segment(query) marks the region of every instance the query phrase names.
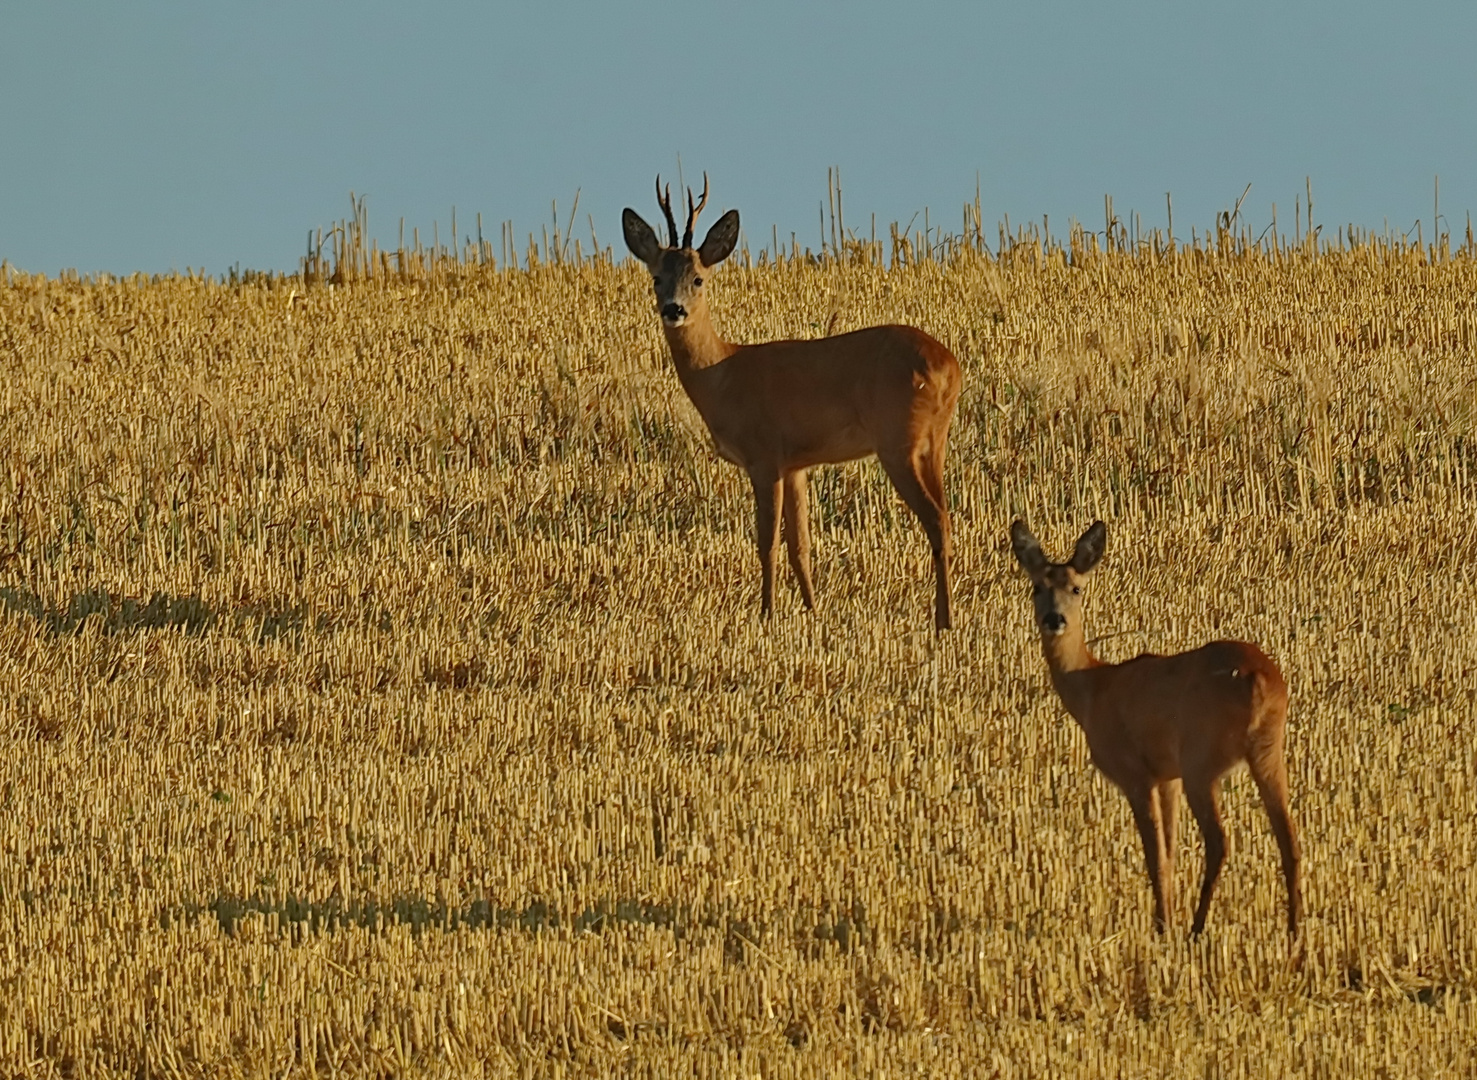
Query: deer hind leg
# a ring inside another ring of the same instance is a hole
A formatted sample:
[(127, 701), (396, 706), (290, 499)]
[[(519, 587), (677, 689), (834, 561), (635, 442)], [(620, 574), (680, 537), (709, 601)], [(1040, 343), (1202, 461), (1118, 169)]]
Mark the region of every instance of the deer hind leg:
[(1189, 805), (1203, 836), (1205, 851), (1204, 875), (1191, 933), (1198, 936), (1204, 929), (1213, 893), (1223, 866), (1226, 852), (1225, 835), (1221, 822), (1217, 788), (1219, 777), (1185, 778), (1184, 791)]
[(941, 540), (935, 559), (937, 578), (938, 602), (945, 613), (946, 622), (951, 622), (952, 594), (952, 532), (947, 500), (943, 482), (945, 458), (947, 446), (947, 429), (935, 435), (928, 454), (920, 459), (921, 473), (925, 488), (938, 512), (940, 524)]
[(1163, 933), (1166, 928), (1168, 912), (1165, 884), (1162, 872), (1165, 859), (1165, 848), (1159, 804), (1154, 788), (1146, 784), (1140, 787), (1125, 791), (1130, 804), (1143, 847), (1146, 868), (1154, 898), (1154, 920), (1156, 932)]
[(947, 427), (941, 432), (936, 432), (932, 438), (924, 462), (922, 477), (926, 487), (936, 504), (943, 508), (947, 505), (943, 484), (947, 446)]
[(936, 631), (946, 630), (952, 627), (950, 571), (952, 551), (950, 522), (943, 496), (941, 472), (934, 465), (935, 457), (929, 449), (918, 449), (910, 452), (879, 454), (879, 459), (895, 489), (919, 519), (929, 539), (936, 577), (935, 620)]
[(1161, 866), (1166, 923), (1173, 922), (1175, 868), (1177, 840), (1177, 817), (1181, 786), (1180, 779), (1161, 781), (1155, 788), (1155, 792), (1163, 842), (1163, 854)]
[(1279, 728), (1274, 736), (1252, 746), (1248, 759), (1248, 765), (1256, 783), (1279, 849), (1282, 870), (1287, 893), (1287, 928), (1289, 936), (1296, 937), (1301, 910), (1299, 874), (1301, 855), (1297, 832), (1289, 814), (1287, 777), (1282, 742), (1282, 732)]
[(784, 537), (790, 565), (797, 579), (804, 604), (807, 609), (815, 609), (815, 598), (811, 577), (810, 554), (810, 539), (808, 515), (808, 482), (805, 470), (796, 470), (785, 475), (783, 479), (783, 501)]
[(756, 506), (756, 538), (761, 567), (761, 614), (766, 617), (772, 615), (775, 562), (778, 544), (778, 533), (782, 498), (782, 485), (778, 476), (755, 471), (750, 473)]

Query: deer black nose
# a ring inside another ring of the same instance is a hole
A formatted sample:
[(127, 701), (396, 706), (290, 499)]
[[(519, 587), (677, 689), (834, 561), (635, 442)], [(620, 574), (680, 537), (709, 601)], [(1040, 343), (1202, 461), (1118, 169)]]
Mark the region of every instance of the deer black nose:
[(1041, 623), (1044, 629), (1052, 633), (1062, 633), (1066, 628), (1067, 619), (1061, 614), (1056, 612), (1051, 612), (1042, 616)]
[(675, 321), (686, 316), (685, 308), (675, 302), (669, 302), (662, 307), (661, 312), (662, 317), (669, 321)]

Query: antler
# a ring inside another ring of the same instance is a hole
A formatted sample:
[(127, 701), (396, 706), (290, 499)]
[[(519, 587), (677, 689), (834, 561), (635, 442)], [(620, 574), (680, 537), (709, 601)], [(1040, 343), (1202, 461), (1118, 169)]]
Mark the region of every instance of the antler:
[(688, 212), (683, 241), (683, 248), (689, 248), (692, 242), (694, 229), (697, 217), (705, 206), (708, 199), (708, 180), (706, 172), (704, 172), (704, 185), (701, 199), (694, 208), (691, 189), (687, 189), (687, 198)]
[(657, 174), (656, 183), (656, 192), (659, 204), (664, 213), (669, 231), (670, 242), (675, 246), (677, 238), (677, 230), (670, 202), (670, 185), (668, 185), (664, 196), (659, 174)]

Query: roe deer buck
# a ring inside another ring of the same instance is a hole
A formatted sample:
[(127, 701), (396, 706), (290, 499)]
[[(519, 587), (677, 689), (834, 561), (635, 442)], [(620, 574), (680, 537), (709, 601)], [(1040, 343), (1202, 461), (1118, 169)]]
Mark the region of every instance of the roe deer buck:
[(1283, 749), (1287, 702), (1287, 687), (1277, 665), (1255, 644), (1221, 640), (1172, 656), (1146, 654), (1119, 664), (1104, 664), (1089, 652), (1084, 641), (1081, 594), (1085, 580), (1105, 553), (1106, 525), (1097, 520), (1078, 540), (1068, 563), (1051, 563), (1023, 521), (1016, 520), (1009, 530), (1015, 556), (1032, 581), (1035, 616), (1053, 685), (1063, 705), (1085, 732), (1093, 764), (1127, 796), (1142, 842), (1154, 900), (1156, 930), (1163, 931), (1170, 917), (1177, 801), (1181, 786), (1205, 840), (1205, 870), (1192, 930), (1201, 934), (1226, 854), (1218, 802), (1218, 782), (1237, 762), (1246, 761), (1257, 785), (1280, 852), (1287, 893), (1287, 930), (1295, 937), (1300, 913), (1299, 843), (1288, 809), (1288, 789)]
[(721, 216), (695, 251), (692, 246), (693, 227), (709, 196), (705, 174), (702, 199), (695, 204), (688, 189), (686, 227), (679, 246), (668, 186), (665, 197), (658, 177), (657, 194), (672, 244), (663, 247), (651, 227), (631, 208), (623, 211), (623, 231), (628, 248), (651, 272), (658, 310), (679, 380), (709, 430), (718, 454), (748, 471), (756, 502), (757, 540), (762, 572), (761, 611), (771, 614), (779, 518), (783, 509), (785, 543), (806, 609), (815, 605), (810, 569), (806, 470), (816, 464), (847, 462), (875, 454), (898, 493), (920, 520), (931, 544), (936, 579), (935, 624), (937, 631), (951, 627), (951, 537), (943, 480), (948, 431), (961, 388), (961, 367), (947, 348), (919, 329), (896, 325), (874, 327), (832, 337), (741, 345), (722, 340), (714, 329), (703, 290), (703, 275), (730, 255), (738, 238), (739, 218), (735, 209)]

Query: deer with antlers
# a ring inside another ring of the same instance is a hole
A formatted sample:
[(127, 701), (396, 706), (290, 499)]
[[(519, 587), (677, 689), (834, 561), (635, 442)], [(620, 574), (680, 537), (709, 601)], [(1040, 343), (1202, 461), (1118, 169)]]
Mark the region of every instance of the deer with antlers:
[(695, 224), (709, 197), (706, 173), (702, 196), (696, 203), (688, 189), (686, 222), (680, 245), (669, 192), (657, 179), (657, 199), (666, 219), (670, 245), (662, 246), (652, 228), (632, 209), (623, 210), (623, 232), (628, 248), (650, 270), (658, 311), (680, 383), (708, 428), (719, 456), (747, 470), (755, 497), (763, 616), (772, 613), (774, 574), (781, 516), (788, 556), (807, 610), (816, 606), (811, 577), (806, 470), (815, 465), (846, 462), (876, 454), (894, 488), (922, 523), (931, 545), (935, 575), (935, 629), (951, 627), (950, 526), (943, 481), (948, 432), (961, 387), (960, 366), (950, 351), (923, 331), (908, 326), (884, 325), (819, 339), (737, 344), (722, 339), (713, 326), (703, 287), (705, 274), (731, 254), (739, 235), (738, 211), (722, 214), (696, 250), (692, 246)]
[(1221, 640), (1170, 657), (1148, 654), (1115, 665), (1095, 658), (1085, 644), (1081, 595), (1088, 576), (1104, 555), (1107, 528), (1100, 520), (1084, 531), (1067, 563), (1051, 563), (1023, 521), (1016, 520), (1009, 529), (1014, 555), (1032, 581), (1035, 617), (1052, 684), (1064, 707), (1085, 732), (1092, 761), (1128, 798), (1141, 840), (1154, 899), (1155, 926), (1162, 933), (1170, 919), (1177, 803), (1181, 787), (1205, 840), (1205, 869), (1191, 933), (1201, 934), (1227, 850), (1218, 801), (1219, 782), (1232, 767), (1245, 760), (1258, 788), (1278, 846), (1287, 893), (1287, 931), (1295, 937), (1300, 913), (1299, 842), (1289, 811), (1283, 739), (1289, 693), (1277, 665), (1255, 644)]

